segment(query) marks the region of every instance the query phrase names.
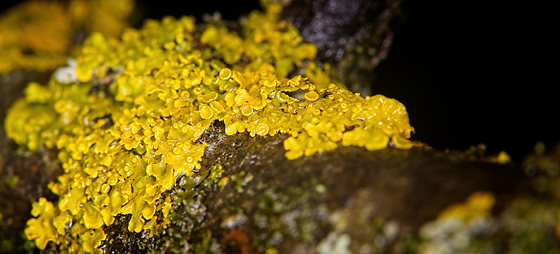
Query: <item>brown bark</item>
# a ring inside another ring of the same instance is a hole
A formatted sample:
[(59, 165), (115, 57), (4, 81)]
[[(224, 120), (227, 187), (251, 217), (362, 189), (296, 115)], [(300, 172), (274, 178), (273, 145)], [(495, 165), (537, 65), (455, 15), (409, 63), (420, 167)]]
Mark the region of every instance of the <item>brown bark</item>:
[[(340, 147), (333, 151), (288, 161), (284, 156), (283, 142), (285, 135), (250, 137), (247, 133), (225, 136), (222, 123), (216, 121), (200, 140), (208, 144), (200, 171), (191, 178), (183, 177), (177, 180), (175, 189), (166, 194), (175, 199), (169, 227), (159, 236), (149, 237), (148, 232), (132, 233), (127, 230), (127, 216), (119, 216), (115, 224), (104, 228), (108, 240), (101, 246), (107, 253), (180, 252), (187, 250), (197, 253), (260, 253), (275, 249), (279, 253), (311, 253), (319, 250), (334, 236), (333, 242), (349, 237), (347, 250), (353, 253), (409, 253), (417, 251), (418, 231), (425, 224), (436, 219), (439, 213), (450, 205), (463, 202), (472, 192), (485, 191), (493, 193), (497, 200), (492, 213), (498, 219), (509, 212), (512, 204), (519, 200), (537, 200), (544, 205), (559, 201), (560, 191), (554, 191), (558, 176), (553, 173), (543, 174), (539, 169), (547, 166), (521, 165), (492, 163), (486, 156), (471, 152), (442, 151), (421, 147), (405, 150), (389, 148), (377, 152), (355, 147)], [(319, 45), (321, 59), (336, 65), (348, 83), (356, 83), (358, 90), (370, 81), (371, 76), (357, 74), (370, 71), (386, 54), (392, 39), (390, 24), (391, 17), (398, 14), (399, 1), (387, 1), (369, 5), (356, 1), (347, 8), (321, 9), (329, 4), (342, 1), (322, 1), (323, 5), (310, 5), (302, 7), (299, 3), (308, 1), (295, 1), (286, 9), (285, 17), (292, 20), (301, 31), (305, 39)], [(1, 252), (24, 252), (22, 233), (30, 214), (31, 202), (42, 196), (49, 196), (49, 200), (56, 200), (46, 186), (60, 171), (55, 151), (44, 149), (41, 154), (30, 154), (7, 139), (3, 129), (5, 113), (10, 104), (21, 95), (24, 87), (30, 80), (45, 83), (49, 74), (39, 74), (32, 71), (15, 71), (0, 77), (0, 150), (0, 216)], [(496, 236), (496, 253), (508, 251), (516, 233), (508, 229), (504, 218), (497, 230), (489, 236)], [(534, 232), (543, 236), (552, 247), (558, 249), (557, 236), (549, 230), (541, 231), (538, 227)], [(360, 55), (356, 46), (361, 44), (374, 49), (372, 54)], [(217, 165), (221, 165), (224, 174), (217, 178), (209, 177)], [(548, 161), (559, 162), (560, 154), (553, 154)], [(348, 18), (336, 23), (340, 11)], [(372, 15), (377, 19), (361, 22), (364, 16)], [(57, 248), (50, 245), (48, 251), (56, 252)], [(334, 32), (317, 35), (318, 31)], [(362, 80), (354, 82), (357, 76)], [(529, 169), (529, 176), (523, 171)]]

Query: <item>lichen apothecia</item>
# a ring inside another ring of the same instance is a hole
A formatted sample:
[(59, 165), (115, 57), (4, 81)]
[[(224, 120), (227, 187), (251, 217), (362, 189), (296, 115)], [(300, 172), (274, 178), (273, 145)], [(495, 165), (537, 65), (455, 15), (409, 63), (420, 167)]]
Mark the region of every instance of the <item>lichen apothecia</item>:
[[(193, 170), (199, 168), (207, 144), (197, 141), (214, 121), (223, 121), (227, 135), (246, 132), (251, 136), (289, 134), (284, 144), (286, 158), (291, 160), (335, 149), (339, 146), (359, 146), (370, 150), (383, 149), (389, 145), (405, 149), (414, 145), (408, 139), (412, 130), (405, 107), (396, 100), (380, 95), (365, 98), (349, 91), (337, 81), (330, 67), (315, 62), (316, 47), (303, 41), (297, 30), (280, 18), (281, 4), (264, 2), (264, 12), (254, 11), (242, 22), (242, 30), (237, 32), (219, 24), (196, 24), (193, 17), (166, 17), (159, 21), (149, 19), (141, 29), (128, 29), (118, 38), (108, 38), (97, 32), (86, 38), (80, 55), (76, 59), (74, 80), (51, 78), (47, 85), (32, 83), (26, 88), (24, 97), (16, 102), (9, 111), (5, 123), (6, 132), (11, 139), (33, 151), (39, 151), (42, 147), (55, 148), (64, 171), (49, 187), (60, 199), (54, 203), (44, 198), (33, 204), (32, 218), (27, 223), (26, 235), (43, 250), (50, 241), (68, 252), (102, 252), (98, 248), (106, 238), (103, 227), (113, 224), (118, 214), (130, 215), (128, 230), (132, 232), (148, 231), (150, 235), (160, 234), (170, 222), (168, 216), (173, 204), (168, 194), (178, 177), (194, 175)], [(109, 75), (115, 75), (114, 82), (107, 84), (99, 81)]]

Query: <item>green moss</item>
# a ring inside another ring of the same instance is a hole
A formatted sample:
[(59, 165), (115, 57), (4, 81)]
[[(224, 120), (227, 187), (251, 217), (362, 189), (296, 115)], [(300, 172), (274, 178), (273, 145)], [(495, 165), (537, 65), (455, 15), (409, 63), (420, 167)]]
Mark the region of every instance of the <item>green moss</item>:
[(559, 246), (558, 236), (555, 233), (558, 217), (557, 213), (560, 209), (557, 199), (553, 202), (544, 202), (538, 199), (519, 198), (506, 210), (502, 216), (504, 225), (512, 237), (508, 243), (512, 253), (529, 253), (533, 252), (540, 253), (557, 253)]
[[(364, 98), (345, 89), (329, 72), (328, 68), (322, 69), (314, 61), (316, 50), (314, 46), (303, 41), (297, 30), (280, 19), (280, 3), (266, 3), (264, 12), (252, 12), (243, 24), (241, 34), (215, 24), (196, 26), (193, 17), (172, 18), (167, 17), (160, 21), (148, 20), (141, 30), (128, 29), (119, 39), (107, 38), (98, 33), (92, 34), (85, 42), (76, 66), (69, 69), (74, 71), (75, 81), (54, 76), (45, 87), (34, 83), (27, 88), (25, 97), (15, 103), (8, 113), (5, 129), (9, 137), (35, 152), (43, 147), (59, 149), (58, 158), (65, 172), (48, 187), (61, 198), (56, 204), (44, 199), (34, 205), (34, 217), (28, 222), (27, 237), (43, 249), (51, 241), (65, 251), (101, 252), (100, 246), (106, 238), (105, 230), (114, 223), (117, 216), (130, 214), (127, 229), (131, 232), (148, 232), (150, 236), (160, 234), (170, 222), (169, 215), (173, 202), (167, 193), (173, 189), (177, 179), (184, 178), (187, 184), (193, 180), (193, 171), (199, 169), (207, 144), (198, 140), (214, 121), (224, 121), (226, 135), (242, 132), (262, 136), (284, 133), (292, 135), (284, 142), (287, 159), (293, 159), (335, 149), (340, 145), (353, 145), (376, 151), (390, 145), (408, 149), (414, 144), (407, 139), (412, 131), (405, 108), (397, 101), (380, 95)], [(209, 170), (207, 184), (215, 184), (223, 169), (218, 165)], [(250, 179), (248, 175), (242, 177), (241, 182)]]
[(256, 210), (251, 221), (256, 222), (256, 233), (250, 236), (253, 240), (258, 252), (263, 253), (269, 248), (275, 248), (282, 239), (297, 239), (298, 242), (307, 243), (312, 243), (317, 241), (322, 236), (317, 232), (321, 232), (324, 220), (318, 218), (320, 214), (326, 214), (327, 208), (322, 199), (322, 195), (314, 190), (317, 184), (313, 181), (302, 186), (290, 186), (285, 189), (281, 190), (274, 188), (267, 189), (256, 198)]

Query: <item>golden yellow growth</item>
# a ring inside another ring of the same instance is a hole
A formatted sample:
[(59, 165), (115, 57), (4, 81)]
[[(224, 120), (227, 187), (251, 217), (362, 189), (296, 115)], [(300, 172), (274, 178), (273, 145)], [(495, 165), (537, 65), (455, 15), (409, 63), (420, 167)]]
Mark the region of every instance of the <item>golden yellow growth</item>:
[[(169, 223), (168, 215), (173, 205), (167, 191), (173, 188), (177, 177), (193, 175), (193, 169), (198, 169), (207, 144), (196, 142), (215, 120), (224, 122), (226, 133), (248, 132), (250, 136), (290, 134), (284, 143), (287, 158), (292, 159), (334, 149), (341, 144), (364, 147), (369, 150), (382, 149), (389, 145), (408, 149), (412, 144), (408, 139), (412, 130), (405, 107), (397, 101), (380, 95), (364, 98), (347, 90), (334, 79), (328, 70), (313, 62), (316, 51), (315, 46), (303, 42), (296, 29), (279, 19), (280, 4), (266, 4), (266, 13), (254, 12), (245, 20), (241, 36), (219, 25), (196, 26), (193, 17), (172, 18), (167, 17), (160, 21), (148, 20), (141, 30), (128, 29), (119, 39), (107, 38), (99, 33), (92, 34), (85, 42), (75, 70), (79, 81), (62, 83), (53, 77), (45, 87), (32, 82), (26, 90), (24, 98), (16, 102), (8, 112), (5, 129), (10, 138), (36, 152), (42, 147), (59, 149), (58, 158), (65, 172), (48, 187), (60, 197), (56, 205), (43, 198), (34, 205), (33, 219), (29, 220), (26, 235), (42, 249), (52, 241), (65, 251), (102, 252), (97, 247), (106, 239), (102, 226), (113, 224), (118, 214), (131, 214), (127, 229), (133, 233), (148, 229), (150, 234), (159, 234)], [(116, 80), (106, 89), (101, 88), (103, 77), (116, 74)], [(305, 75), (294, 75), (295, 70), (305, 71)]]
[(129, 25), (127, 20), (134, 8), (135, 4), (135, 0), (121, 0), (117, 1), (107, 0), (71, 0), (68, 4), (67, 8), (69, 17), (72, 21), (72, 25), (76, 30), (78, 29), (90, 32), (99, 32), (109, 37), (118, 37)]
[(133, 0), (114, 1), (110, 0), (73, 0), (65, 2), (59, 1), (28, 1), (16, 6), (0, 16), (0, 74), (6, 73), (17, 68), (31, 68), (38, 71), (53, 70), (65, 64), (68, 58), (80, 49), (77, 45), (72, 45), (73, 36), (79, 31), (89, 33), (94, 31), (103, 33), (105, 36), (116, 37), (128, 26), (126, 20), (132, 11), (134, 4)]
[(495, 202), (495, 198), (493, 194), (486, 192), (475, 192), (469, 196), (465, 203), (453, 205), (445, 209), (438, 217), (443, 218), (455, 217), (460, 219), (468, 224), (478, 218), (489, 216), (493, 207)]
[(12, 9), (11, 11), (0, 17), (0, 74), (8, 72), (15, 68), (30, 67), (42, 71), (55, 68), (64, 65), (67, 57), (66, 53), (71, 44), (72, 29), (69, 17), (66, 13), (63, 5), (57, 2), (39, 1), (25, 3)]
[(29, 226), (25, 229), (25, 233), (29, 239), (35, 239), (36, 244), (40, 249), (44, 249), (49, 241), (54, 241), (57, 237), (57, 233), (53, 222), (55, 215), (55, 209), (52, 203), (48, 202), (45, 198), (40, 198), (39, 202), (33, 204), (33, 208), (31, 212), (33, 216), (38, 216), (38, 218), (33, 218), (29, 220), (27, 224)]

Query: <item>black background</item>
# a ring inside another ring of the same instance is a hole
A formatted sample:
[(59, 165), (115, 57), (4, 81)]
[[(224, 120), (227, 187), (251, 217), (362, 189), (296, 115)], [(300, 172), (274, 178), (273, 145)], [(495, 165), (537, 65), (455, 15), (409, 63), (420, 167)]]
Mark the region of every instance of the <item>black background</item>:
[(550, 147), (556, 144), (560, 136), (557, 131), (558, 119), (557, 79), (553, 79), (557, 56), (548, 46), (552, 37), (552, 19), (546, 6), (522, 5), (494, 3), (477, 4), (473, 2), (445, 1), (405, 1), (403, 8), (409, 18), (395, 38), (392, 50), (387, 60), (376, 70), (379, 75), (374, 90), (400, 100), (407, 106), (412, 125), (416, 127), (414, 138), (426, 142), (436, 148), (466, 149), (471, 145), (484, 143), (491, 154), (505, 149), (517, 162), (532, 151), (534, 144), (538, 141), (543, 141)]
[[(397, 99), (405, 104), (416, 132), (411, 139), (422, 141), (437, 149), (454, 149), (463, 150), (480, 143), (485, 144), (490, 154), (505, 150), (518, 162), (531, 152), (536, 141), (544, 141), (550, 148), (560, 140), (560, 135), (557, 130), (558, 120), (557, 77), (558, 57), (557, 50), (552, 47), (555, 30), (553, 26), (558, 22), (552, 13), (553, 7), (534, 3), (483, 3), (452, 1), (421, 1), (405, 0), (402, 7), (406, 20), (397, 32), (389, 57), (376, 68), (377, 78), (372, 91)], [(195, 15), (200, 22), (203, 13), (213, 13), (218, 10), (225, 19), (234, 19), (259, 7), (258, 1), (184, 1), (180, 2), (167, 0), (153, 1), (138, 1), (144, 17), (159, 18), (165, 15)], [(10, 4), (2, 2), (3, 9)]]

